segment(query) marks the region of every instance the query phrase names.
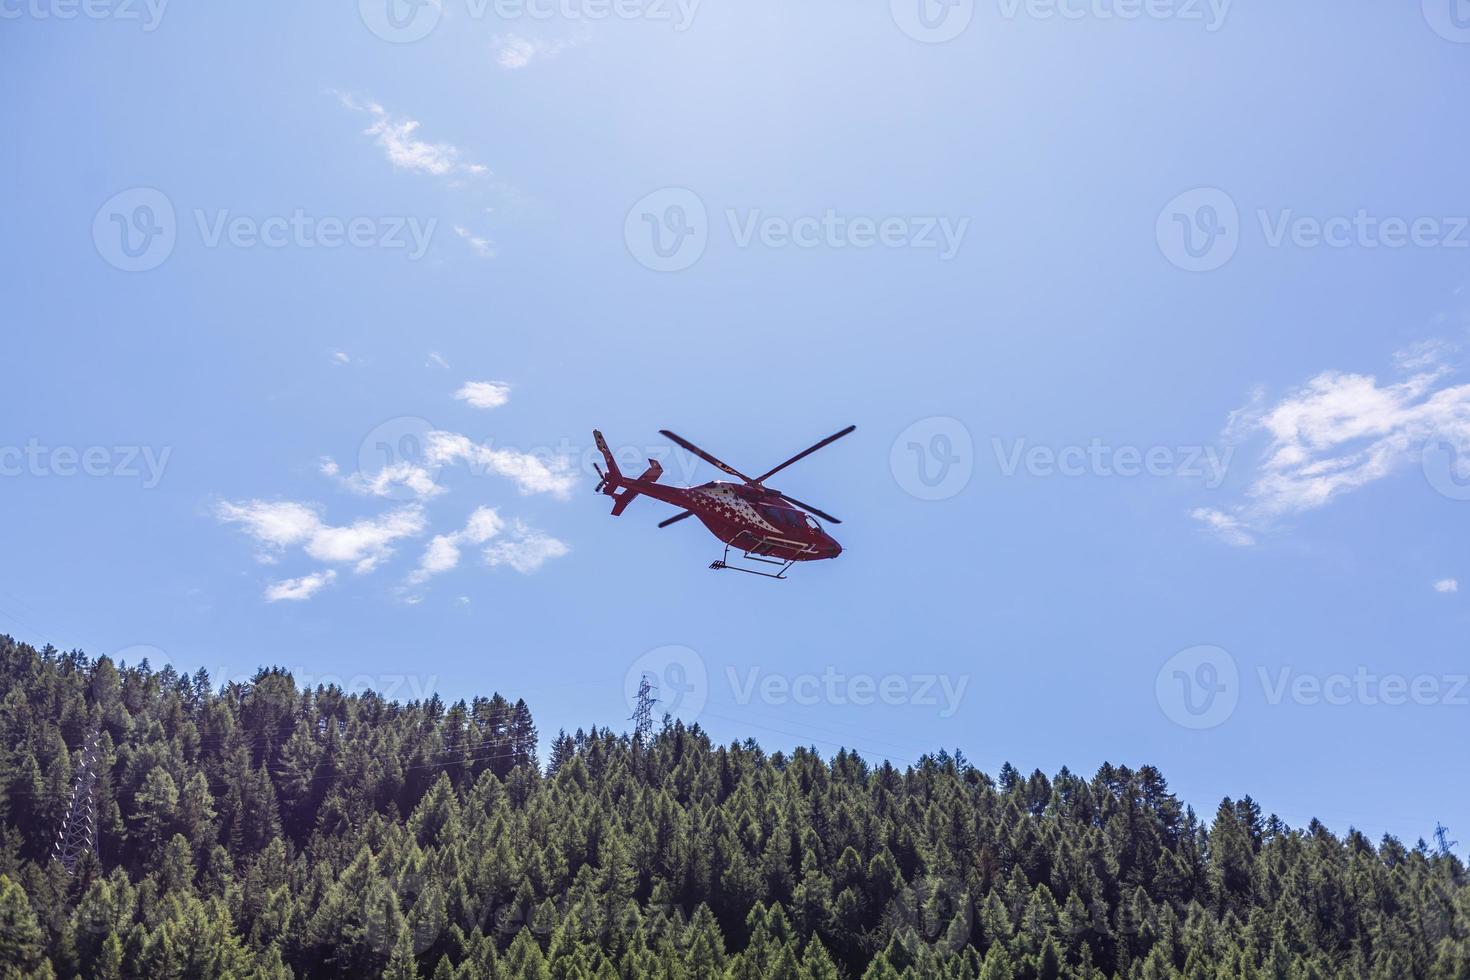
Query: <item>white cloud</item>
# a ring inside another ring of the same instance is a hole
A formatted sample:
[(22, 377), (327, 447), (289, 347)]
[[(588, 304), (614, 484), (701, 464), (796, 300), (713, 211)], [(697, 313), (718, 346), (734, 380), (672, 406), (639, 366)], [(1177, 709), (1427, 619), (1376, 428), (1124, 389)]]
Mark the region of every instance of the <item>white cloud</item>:
[(1426, 441), (1436, 435), (1470, 448), (1470, 385), (1445, 385), (1450, 370), (1441, 363), (1446, 346), (1423, 342), (1395, 356), (1398, 363), (1421, 370), (1402, 381), (1382, 384), (1372, 375), (1324, 371), (1273, 405), (1260, 395), (1229, 417), (1224, 436), (1233, 442), (1263, 433), (1267, 439), (1244, 499), (1226, 509), (1198, 508), (1192, 514), (1232, 545), (1254, 544), (1257, 534), (1281, 520), (1319, 507), (1418, 462)]
[(347, 107), (370, 116), (373, 122), (363, 133), (374, 137), (390, 163), (397, 168), (434, 176), (455, 176), (459, 175), (482, 176), (489, 174), (489, 169), (477, 163), (464, 161), (462, 151), (451, 143), (430, 143), (417, 136), (421, 124), (416, 120), (392, 116), (382, 105), (373, 102), (361, 103), (346, 95), (340, 95), (340, 100)]
[(224, 522), (241, 524), (247, 534), (263, 545), (277, 552), (299, 544), (308, 556), (323, 562), (352, 564), (357, 573), (367, 573), (392, 554), (394, 541), (421, 534), (427, 525), (420, 507), (413, 505), (374, 518), (364, 519), (347, 526), (335, 526), (324, 523), (315, 510), (299, 503), (252, 500), (242, 504), (223, 502), (216, 509), (216, 516)]
[(488, 445), (482, 445), (461, 434), (437, 430), (429, 433), (426, 446), (426, 460), (431, 466), (465, 462), (474, 473), (491, 472), (511, 479), (522, 494), (549, 493), (561, 498), (567, 498), (575, 484), (576, 474), (570, 460), (566, 457), (540, 456), (511, 449), (496, 449)]
[(408, 577), (411, 584), (420, 584), (432, 577), (455, 568), (459, 563), (462, 546), (484, 544), (501, 531), (504, 523), (493, 508), (481, 506), (475, 510), (462, 530), (448, 534), (436, 535), (429, 543), (420, 561), (419, 567)]
[(324, 459), (321, 465), (321, 473), (336, 480), (341, 486), (353, 493), (364, 496), (386, 497), (394, 495), (399, 488), (406, 489), (419, 498), (426, 499), (447, 492), (436, 481), (436, 474), (433, 469), (406, 460), (386, 465), (370, 475), (357, 471), (346, 477), (340, 477), (340, 468), (334, 460)]
[(521, 69), (538, 60), (546, 60), (557, 56), (569, 47), (575, 46), (583, 40), (581, 36), (570, 39), (535, 39), (512, 33), (504, 35), (496, 35), (492, 39), (496, 62), (502, 69), (509, 70)]
[(495, 257), (494, 243), (488, 239), (477, 236), (463, 226), (455, 225), (453, 229), (457, 236), (466, 242), (481, 258), (491, 258)]
[(331, 352), (331, 358), (334, 363), (344, 365), (351, 363), (351, 357), (346, 352), (339, 350), (335, 350)]
[(510, 388), (506, 383), (490, 381), (467, 381), (455, 392), (453, 397), (478, 408), (489, 409), (500, 407), (509, 402)]
[(322, 525), (314, 510), (302, 504), (290, 502), (273, 503), (256, 500), (245, 504), (221, 503), (216, 509), (216, 515), (221, 521), (243, 524), (245, 532), (261, 543), (279, 549), (303, 542)]
[(426, 529), (426, 523), (422, 510), (415, 505), (390, 512), (377, 518), (360, 520), (344, 527), (322, 526), (314, 533), (305, 546), (306, 554), (321, 561), (351, 563), (358, 574), (368, 572), (393, 554), (392, 543), (402, 538), (418, 536)]
[(538, 570), (549, 560), (567, 555), (570, 550), (565, 543), (527, 527), (519, 521), (508, 539), (490, 544), (483, 552), (483, 557), (487, 565), (493, 567), (508, 565), (520, 574), (530, 574)]
[(425, 366), (442, 368), (447, 370), (450, 366), (446, 359), (437, 351), (430, 351)]
[(1456, 593), (1458, 590), (1458, 581), (1453, 578), (1447, 578), (1435, 582), (1433, 586), (1436, 592), (1448, 594), (1449, 593)]
[(285, 600), (300, 601), (308, 599), (321, 589), (336, 579), (336, 572), (329, 569), (300, 577), (270, 583), (264, 592), (264, 598), (269, 602)]
[(1255, 543), (1255, 539), (1242, 520), (1218, 510), (1210, 508), (1196, 508), (1190, 515), (1196, 519), (1203, 522), (1215, 533), (1228, 543), (1239, 546), (1248, 546)]

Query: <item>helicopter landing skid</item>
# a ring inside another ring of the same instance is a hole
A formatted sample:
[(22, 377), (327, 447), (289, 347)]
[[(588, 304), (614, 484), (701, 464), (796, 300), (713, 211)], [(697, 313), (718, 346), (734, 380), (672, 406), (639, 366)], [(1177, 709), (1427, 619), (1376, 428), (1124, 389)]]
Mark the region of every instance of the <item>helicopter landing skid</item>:
[(809, 545), (772, 538), (757, 539), (751, 546), (742, 548), (741, 560), (778, 567), (774, 572), (729, 563), (731, 544), (727, 543), (722, 558), (711, 563), (709, 567), (713, 570), (727, 569), (779, 580), (785, 580), (788, 572), (798, 559), (794, 557), (786, 559), (769, 557), (769, 552), (778, 547), (790, 548), (794, 546), (803, 550), (814, 550)]

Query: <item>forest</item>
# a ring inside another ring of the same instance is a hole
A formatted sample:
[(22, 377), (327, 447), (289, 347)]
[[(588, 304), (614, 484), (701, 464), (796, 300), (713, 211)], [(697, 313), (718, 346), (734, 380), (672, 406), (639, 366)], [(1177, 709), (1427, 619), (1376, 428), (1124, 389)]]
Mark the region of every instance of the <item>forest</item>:
[[(0, 978), (179, 978), (669, 978), (838, 978), (1308, 980), (1327, 978), (1470, 980), (1470, 889), (1461, 860), (1442, 848), (1282, 823), (1247, 796), (1222, 800), (1208, 820), (1181, 804), (1155, 768), (1104, 765), (1093, 775), (978, 771), (959, 753), (939, 751), (906, 768), (807, 749), (765, 753), (754, 740), (717, 746), (701, 728), (669, 721), (645, 739), (596, 727), (554, 736), (543, 755), (529, 706), (499, 695), (446, 705), (436, 697), (404, 704), (326, 686), (303, 691), (286, 671), (264, 668), (244, 685), (29, 645), (0, 636)], [(70, 874), (53, 853), (79, 768), (89, 757), (96, 834)]]

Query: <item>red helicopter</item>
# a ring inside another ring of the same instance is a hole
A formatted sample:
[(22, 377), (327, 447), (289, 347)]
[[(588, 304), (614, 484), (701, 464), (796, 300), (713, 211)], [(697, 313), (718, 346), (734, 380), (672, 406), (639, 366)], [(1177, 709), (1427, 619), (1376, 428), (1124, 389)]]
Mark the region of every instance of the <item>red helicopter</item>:
[[(833, 524), (842, 523), (839, 519), (779, 491), (764, 486), (764, 481), (783, 469), (856, 430), (854, 424), (822, 440), (753, 480), (673, 432), (662, 430), (660, 434), (741, 482), (717, 481), (683, 489), (657, 482), (663, 471), (659, 462), (650, 458), (648, 469), (636, 479), (623, 476), (600, 430), (592, 435), (608, 466), (606, 473), (594, 465), (601, 479), (594, 490), (614, 498), (612, 514), (618, 517), (638, 495), (646, 495), (681, 508), (682, 512), (661, 522), (658, 527), (665, 527), (694, 515), (725, 545), (724, 557), (711, 563), (710, 569), (730, 569), (782, 580), (795, 562), (836, 558), (843, 550), (822, 528), (813, 515)], [(778, 567), (774, 572), (728, 564), (731, 547), (740, 550), (745, 561)]]

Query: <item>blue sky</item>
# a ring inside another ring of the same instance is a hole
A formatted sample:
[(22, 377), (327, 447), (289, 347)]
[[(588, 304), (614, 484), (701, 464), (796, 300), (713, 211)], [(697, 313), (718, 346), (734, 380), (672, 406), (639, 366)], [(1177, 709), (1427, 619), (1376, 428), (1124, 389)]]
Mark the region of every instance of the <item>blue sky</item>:
[[(1438, 819), (1468, 834), (1465, 760), (1470, 410), (1465, 151), (1470, 12), (1448, 5), (1032, 2), (592, 3), (386, 5), (158, 5), (29, 0), (4, 5), (0, 65), (17, 96), (3, 103), (5, 383), (0, 389), (0, 510), (10, 558), (0, 570), (0, 627), (22, 639), (239, 676), (271, 662), (316, 679), (454, 699), (497, 691), (527, 698), (546, 741), (561, 727), (627, 724), (626, 690), (646, 668), (660, 676), (666, 705), (725, 739), (851, 748), (899, 762), (955, 746), (987, 771), (1155, 763), (1199, 810), (1246, 792), (1289, 821), (1428, 837)], [(656, 531), (668, 509), (644, 500), (613, 520), (588, 468), (594, 426), (631, 459), (660, 454), (670, 483), (714, 478), (658, 437), (668, 427), (753, 473), (852, 422), (858, 432), (782, 474), (778, 486), (839, 516), (844, 555), (775, 583), (706, 569), (720, 549), (694, 521)]]

